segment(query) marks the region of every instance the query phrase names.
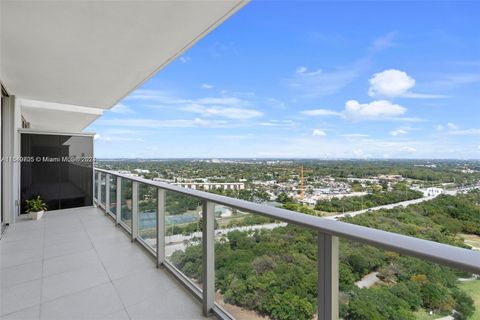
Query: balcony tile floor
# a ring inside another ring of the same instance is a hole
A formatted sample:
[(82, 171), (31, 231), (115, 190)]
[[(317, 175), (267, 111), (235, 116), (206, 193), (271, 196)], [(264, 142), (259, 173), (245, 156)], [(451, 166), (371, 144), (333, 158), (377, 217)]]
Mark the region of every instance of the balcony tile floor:
[(0, 242), (0, 319), (44, 319), (53, 320), (76, 319), (89, 320), (100, 319), (104, 320), (141, 319), (180, 319), (203, 319), (200, 303), (168, 273), (155, 267), (154, 259), (136, 244), (132, 243), (126, 233), (115, 227), (113, 221), (97, 208), (87, 207), (47, 212), (40, 221), (28, 220), (26, 216), (20, 217), (15, 225), (9, 227)]

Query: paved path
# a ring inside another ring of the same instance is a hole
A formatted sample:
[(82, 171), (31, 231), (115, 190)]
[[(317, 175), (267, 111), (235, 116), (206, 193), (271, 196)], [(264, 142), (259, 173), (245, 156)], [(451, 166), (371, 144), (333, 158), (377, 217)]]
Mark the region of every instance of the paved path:
[[(202, 232), (194, 232), (194, 233), (187, 235), (178, 234), (178, 235), (167, 236), (165, 239), (166, 246), (165, 247), (165, 253), (167, 257), (171, 256), (175, 251), (179, 250), (184, 251), (189, 243), (194, 243), (199, 241), (202, 236)], [(283, 227), (288, 224), (283, 222), (281, 223), (274, 223), (246, 226), (218, 229), (215, 230), (215, 235), (216, 239), (220, 238), (226, 235), (230, 232), (235, 231), (252, 231), (256, 230), (265, 229), (271, 230), (277, 227)], [(152, 238), (152, 245), (156, 240)]]
[(416, 199), (399, 202), (391, 204), (383, 205), (366, 209), (357, 211), (346, 212), (341, 214), (334, 215), (326, 217), (324, 218), (329, 219), (338, 220), (338, 219), (343, 217), (350, 216), (352, 217), (366, 212), (375, 211), (383, 209), (392, 209), (399, 206), (406, 207), (413, 204), (417, 204), (422, 202), (431, 200), (435, 198), (437, 196), (430, 196), (428, 197), (424, 197)]
[(381, 280), (377, 277), (378, 273), (379, 272), (373, 272), (366, 275), (360, 280), (355, 283), (356, 286), (360, 288), (369, 288), (379, 281)]

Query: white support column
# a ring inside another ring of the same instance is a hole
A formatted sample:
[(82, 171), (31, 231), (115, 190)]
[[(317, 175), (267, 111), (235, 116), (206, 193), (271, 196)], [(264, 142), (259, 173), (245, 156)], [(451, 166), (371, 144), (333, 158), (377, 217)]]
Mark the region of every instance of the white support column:
[(157, 228), (156, 232), (157, 238), (156, 242), (157, 254), (157, 268), (162, 265), (165, 259), (165, 212), (166, 194), (165, 190), (161, 189), (157, 189)]
[(211, 202), (204, 200), (202, 214), (203, 219), (202, 224), (202, 233), (203, 255), (202, 264), (203, 262), (203, 289), (202, 294), (203, 313), (206, 317), (210, 314), (215, 302), (215, 260), (214, 256), (215, 234), (214, 224), (215, 220), (214, 210), (215, 208), (215, 204)]
[(116, 193), (116, 225), (118, 226), (121, 220), (121, 196), (122, 195), (121, 190), (121, 184), (122, 178), (118, 176), (117, 175), (116, 184), (117, 182)]
[(105, 199), (105, 213), (107, 214), (110, 210), (110, 174), (106, 174), (106, 180)]
[(138, 200), (139, 192), (138, 194), (139, 183), (136, 181), (132, 181), (132, 205), (131, 226), (131, 232), (132, 242), (137, 238), (138, 234)]
[[(1, 141), (3, 149), (3, 156), (7, 159), (13, 159), (16, 157), (15, 150), (15, 142), (17, 133), (17, 129), (15, 122), (16, 105), (14, 96), (7, 97), (3, 97), (3, 102), (0, 128), (2, 129)], [(14, 223), (17, 215), (16, 212), (17, 207), (15, 202), (18, 200), (15, 194), (15, 182), (17, 178), (15, 174), (15, 165), (14, 161), (2, 161), (0, 165), (2, 165), (3, 185), (0, 186), (0, 192), (2, 192), (2, 210), (4, 214), (4, 223), (10, 224)]]
[(338, 267), (339, 261), (339, 241), (338, 237), (320, 232), (318, 234), (318, 248), (317, 259), (318, 281), (317, 285), (318, 293), (318, 311), (318, 320), (335, 320), (339, 319), (339, 271)]
[(100, 206), (101, 202), (101, 197), (102, 193), (101, 188), (101, 172), (98, 172), (97, 175), (97, 187), (98, 191), (97, 198), (97, 205)]

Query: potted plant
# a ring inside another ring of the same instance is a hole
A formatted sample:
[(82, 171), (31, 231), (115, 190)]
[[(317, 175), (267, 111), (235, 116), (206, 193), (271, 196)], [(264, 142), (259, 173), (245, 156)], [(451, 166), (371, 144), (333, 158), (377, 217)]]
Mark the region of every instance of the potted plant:
[(43, 213), (47, 210), (47, 206), (40, 197), (38, 194), (37, 197), (30, 200), (26, 200), (27, 210), (26, 212), (29, 213), (32, 220), (38, 220), (42, 217)]

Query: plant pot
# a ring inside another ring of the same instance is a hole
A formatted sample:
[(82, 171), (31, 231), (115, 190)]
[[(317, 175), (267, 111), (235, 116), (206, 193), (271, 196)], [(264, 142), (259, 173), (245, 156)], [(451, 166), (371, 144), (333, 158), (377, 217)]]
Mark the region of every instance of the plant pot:
[(38, 220), (43, 216), (44, 212), (43, 209), (42, 211), (32, 212), (30, 212), (30, 216), (32, 220)]

